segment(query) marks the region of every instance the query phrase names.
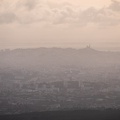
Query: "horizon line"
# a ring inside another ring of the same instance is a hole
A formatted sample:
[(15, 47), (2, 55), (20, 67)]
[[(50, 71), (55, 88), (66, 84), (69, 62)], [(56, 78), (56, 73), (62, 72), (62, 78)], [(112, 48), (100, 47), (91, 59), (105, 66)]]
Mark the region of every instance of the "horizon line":
[[(7, 51), (20, 50), (34, 49), (42, 49), (40, 48), (47, 49), (69, 49), (80, 50), (84, 49), (89, 48), (89, 49), (102, 52), (120, 52), (120, 48), (119, 46), (119, 50), (99, 50), (95, 48), (97, 47), (91, 47), (91, 45), (89, 44), (84, 47), (82, 47), (76, 48), (78, 47), (74, 48), (76, 47), (59, 47), (55, 46), (49, 47), (45, 46), (47, 47), (42, 46), (40, 47), (23, 47), (11, 48), (7, 48), (1, 49), (0, 47), (0, 51)], [(117, 46), (116, 48), (118, 48)], [(89, 46), (90, 47), (88, 47), (88, 46)], [(104, 48), (105, 48), (105, 47), (104, 46)]]

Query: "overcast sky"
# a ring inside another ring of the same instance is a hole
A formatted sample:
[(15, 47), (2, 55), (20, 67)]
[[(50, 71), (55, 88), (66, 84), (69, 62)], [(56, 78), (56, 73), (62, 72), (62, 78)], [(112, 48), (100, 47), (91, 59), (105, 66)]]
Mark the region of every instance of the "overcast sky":
[(55, 0), (0, 0), (0, 47), (3, 48), (31, 47), (75, 47), (79, 48), (89, 44), (93, 45), (95, 47), (106, 47), (110, 46), (115, 47), (120, 47), (120, 0), (64, 0), (59, 0), (61, 1)]

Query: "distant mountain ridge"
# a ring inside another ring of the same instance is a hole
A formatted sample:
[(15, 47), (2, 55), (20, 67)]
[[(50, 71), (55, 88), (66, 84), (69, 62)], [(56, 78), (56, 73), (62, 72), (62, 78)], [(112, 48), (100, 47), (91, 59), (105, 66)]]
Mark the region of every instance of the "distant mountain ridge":
[(100, 66), (104, 66), (111, 65), (109, 66), (116, 65), (120, 65), (120, 52), (110, 52), (98, 51), (88, 46), (86, 48), (80, 49), (64, 48), (45, 48), (27, 49), (19, 49), (3, 51), (0, 52), (0, 67), (2, 68), (6, 67), (15, 68), (23, 68), (27, 69), (31, 68), (35, 69), (39, 69), (41, 66), (49, 68), (52, 67), (68, 65), (81, 66)]

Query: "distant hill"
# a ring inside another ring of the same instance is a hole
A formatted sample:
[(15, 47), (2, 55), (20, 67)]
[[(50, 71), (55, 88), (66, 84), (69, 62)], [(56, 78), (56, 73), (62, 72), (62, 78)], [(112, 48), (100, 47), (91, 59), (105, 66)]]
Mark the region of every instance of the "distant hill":
[(120, 65), (120, 52), (110, 52), (98, 51), (88, 47), (85, 48), (76, 50), (77, 49), (68, 48), (64, 49), (60, 48), (45, 48), (27, 49), (19, 49), (3, 51), (0, 52), (0, 67), (3, 68), (20, 68), (31, 69), (29, 68), (35, 69), (39, 69), (43, 67), (46, 68), (55, 67), (53, 68), (64, 66), (71, 66), (71, 65), (79, 67), (83, 66), (86, 67), (109, 66), (116, 65)]
[(15, 115), (4, 115), (0, 116), (0, 120), (120, 120), (120, 113), (119, 115), (120, 111), (118, 110), (78, 110), (74, 111), (54, 111), (48, 112), (34, 113), (30, 113)]

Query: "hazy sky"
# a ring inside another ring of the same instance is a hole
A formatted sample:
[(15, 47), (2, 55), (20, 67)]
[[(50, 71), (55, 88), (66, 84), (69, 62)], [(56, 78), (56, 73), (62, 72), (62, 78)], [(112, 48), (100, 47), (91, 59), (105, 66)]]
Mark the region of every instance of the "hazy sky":
[(59, 0), (61, 1), (55, 0), (0, 0), (0, 48), (6, 48), (29, 47), (42, 47), (40, 46), (47, 47), (81, 47), (85, 45), (90, 44), (96, 47), (108, 47), (106, 46), (120, 47), (120, 0), (64, 0)]

